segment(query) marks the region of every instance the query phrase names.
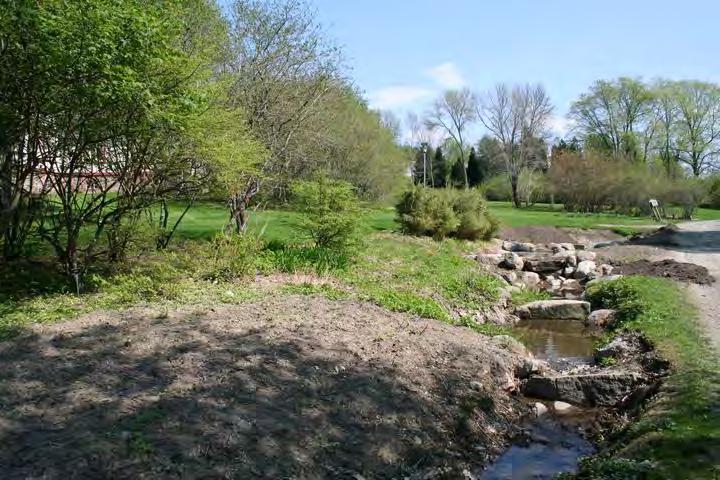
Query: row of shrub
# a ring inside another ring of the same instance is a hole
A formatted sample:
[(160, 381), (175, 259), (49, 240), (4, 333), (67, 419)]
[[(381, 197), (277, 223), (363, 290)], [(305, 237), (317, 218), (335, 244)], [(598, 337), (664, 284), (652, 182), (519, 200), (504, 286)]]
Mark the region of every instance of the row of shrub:
[(451, 237), (470, 240), (485, 239), (491, 238), (498, 230), (498, 222), (488, 210), (486, 202), (481, 191), (477, 189), (434, 189), (423, 187), (414, 187), (404, 193), (396, 208), (399, 222), (404, 233), (415, 235), (431, 236), (436, 239)]
[[(669, 218), (690, 219), (698, 206), (720, 209), (720, 174), (701, 179), (690, 177), (679, 168), (668, 174), (664, 166), (652, 163), (648, 164), (613, 158), (590, 152), (583, 154), (565, 154), (555, 157), (547, 172), (525, 169), (520, 172), (518, 179), (518, 191), (521, 201), (527, 206), (537, 203), (557, 202), (564, 205), (565, 209), (572, 212), (595, 213), (608, 211), (629, 215), (651, 215), (649, 199), (658, 199), (663, 215)], [(511, 201), (510, 181), (506, 173), (487, 178), (481, 187), (488, 200)]]
[(640, 215), (650, 213), (649, 199), (656, 199), (665, 210), (667, 216), (689, 219), (703, 199), (705, 192), (703, 181), (695, 178), (689, 178), (680, 170), (668, 174), (661, 165), (632, 162), (625, 159), (617, 159), (587, 152), (585, 155), (573, 154), (562, 155), (555, 159), (548, 173), (549, 183), (558, 201), (562, 202), (568, 211), (593, 212), (608, 210), (631, 215)]

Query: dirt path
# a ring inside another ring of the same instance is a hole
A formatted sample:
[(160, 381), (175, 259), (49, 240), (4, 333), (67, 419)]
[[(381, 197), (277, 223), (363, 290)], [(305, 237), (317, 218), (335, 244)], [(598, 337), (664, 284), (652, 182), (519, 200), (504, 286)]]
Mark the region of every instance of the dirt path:
[(524, 406), (505, 391), (518, 358), (472, 330), (393, 313), (366, 303), (297, 296), (285, 296), (205, 311), (178, 311), (162, 314), (142, 310), (94, 315), (75, 321), (35, 328), (26, 337), (0, 344), (0, 475), (3, 479), (118, 478), (399, 478), (441, 470), (450, 478), (460, 478), (463, 469), (475, 469), (501, 450)]
[(705, 286), (693, 284), (688, 286), (690, 294), (701, 310), (701, 318), (710, 339), (715, 348), (720, 351), (720, 221), (704, 221), (702, 222), (689, 222), (678, 225), (678, 229), (661, 236), (661, 242), (651, 244), (659, 248), (656, 259), (671, 258), (681, 262), (692, 263), (706, 267), (716, 281), (710, 285)]

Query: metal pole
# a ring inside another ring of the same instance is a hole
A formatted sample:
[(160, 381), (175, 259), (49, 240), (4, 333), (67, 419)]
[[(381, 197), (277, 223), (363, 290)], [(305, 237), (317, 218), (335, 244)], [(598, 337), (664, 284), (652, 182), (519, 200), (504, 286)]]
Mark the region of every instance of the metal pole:
[(427, 186), (427, 144), (423, 142), (422, 146), (423, 156), (423, 186)]

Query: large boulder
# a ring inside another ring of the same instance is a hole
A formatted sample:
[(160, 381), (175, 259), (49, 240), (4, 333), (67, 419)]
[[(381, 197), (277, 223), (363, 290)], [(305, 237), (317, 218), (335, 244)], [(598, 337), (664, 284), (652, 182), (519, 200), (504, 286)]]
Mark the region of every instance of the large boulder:
[(539, 285), (540, 281), (540, 275), (534, 272), (526, 272), (522, 272), (520, 277), (520, 281), (526, 286), (530, 288), (535, 288)]
[(586, 260), (587, 261), (581, 261), (577, 266), (574, 276), (577, 279), (585, 279), (594, 274), (595, 272), (596, 266), (595, 262)]
[(576, 280), (572, 279), (565, 279), (562, 284), (558, 293), (562, 297), (568, 298), (569, 297), (578, 297), (582, 294), (584, 290), (582, 285)]
[(532, 257), (526, 257), (524, 263), (525, 270), (537, 273), (553, 273), (563, 269), (566, 264), (566, 256), (562, 254), (556, 255), (544, 255)]
[(630, 335), (622, 335), (615, 338), (610, 342), (596, 351), (595, 358), (599, 361), (612, 358), (618, 360), (624, 359), (627, 360), (637, 358), (643, 353), (644, 345), (638, 336)]
[(590, 326), (599, 327), (605, 327), (611, 324), (615, 321), (617, 314), (616, 310), (608, 309), (600, 309), (591, 312), (586, 321), (586, 325)]
[(562, 401), (575, 405), (592, 407), (597, 406), (614, 406), (618, 404), (637, 387), (641, 384), (642, 377), (639, 373), (624, 371), (602, 371), (570, 375), (558, 375), (542, 377), (537, 376), (527, 379), (523, 385), (522, 390), (525, 395), (534, 398), (553, 401)]
[(505, 254), (503, 259), (501, 263), (500, 262), (500, 267), (512, 270), (522, 270), (525, 263), (522, 257), (515, 253), (511, 252), (506, 254)]
[(502, 262), (504, 258), (504, 254), (494, 253), (482, 253), (476, 255), (475, 260), (484, 265), (493, 266), (497, 266)]
[(556, 300), (545, 300), (532, 302), (518, 307), (514, 313), (522, 319), (549, 319), (572, 320), (585, 320), (590, 312), (590, 302), (575, 300), (566, 300), (558, 299)]
[(597, 256), (595, 252), (589, 251), (579, 251), (575, 253), (577, 257), (579, 262), (586, 261), (595, 261)]

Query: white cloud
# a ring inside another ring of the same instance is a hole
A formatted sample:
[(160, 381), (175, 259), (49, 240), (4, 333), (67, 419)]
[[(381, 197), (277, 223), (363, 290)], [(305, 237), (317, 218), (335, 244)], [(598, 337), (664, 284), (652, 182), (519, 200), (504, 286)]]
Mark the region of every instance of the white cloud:
[(465, 86), (466, 82), (462, 74), (456, 65), (452, 62), (446, 62), (429, 69), (425, 73), (432, 78), (436, 83), (444, 88), (456, 89)]
[(559, 137), (565, 137), (575, 125), (575, 121), (566, 117), (562, 116), (552, 116), (549, 121), (549, 128), (552, 134)]
[(429, 89), (422, 87), (406, 85), (402, 86), (391, 86), (379, 89), (368, 94), (369, 103), (371, 108), (383, 110), (396, 108), (408, 105), (427, 98), (433, 95), (433, 91)]

